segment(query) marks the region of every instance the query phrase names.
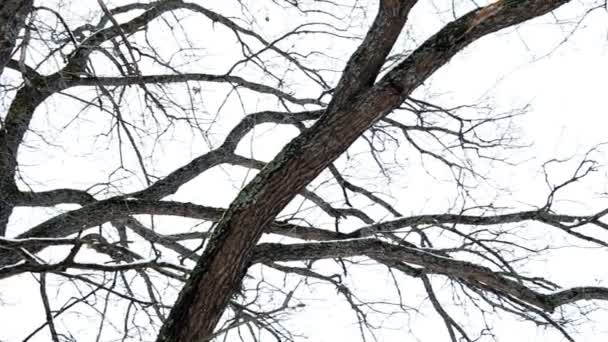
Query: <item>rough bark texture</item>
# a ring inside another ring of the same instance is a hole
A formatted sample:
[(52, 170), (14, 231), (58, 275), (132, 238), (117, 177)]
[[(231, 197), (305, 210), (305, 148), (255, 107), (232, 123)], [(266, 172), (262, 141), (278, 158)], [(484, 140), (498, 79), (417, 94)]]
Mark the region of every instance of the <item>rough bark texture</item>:
[(532, 304), (548, 312), (553, 312), (557, 307), (582, 299), (608, 299), (608, 291), (601, 287), (579, 287), (562, 290), (549, 294), (542, 294), (523, 285), (516, 280), (496, 273), (489, 268), (472, 263), (443, 257), (434, 250), (425, 251), (418, 248), (411, 248), (404, 246), (399, 246), (373, 239), (355, 239), (347, 241), (332, 241), (316, 243), (282, 244), (264, 243), (257, 246), (253, 258), (254, 262), (260, 262), (264, 263), (281, 261), (286, 262), (305, 259), (314, 260), (355, 256), (363, 254), (374, 259), (398, 264), (404, 262), (410, 264), (424, 266), (425, 274), (440, 274), (465, 279), (471, 284), (479, 284), (479, 287), (488, 286), (495, 291), (517, 298), (527, 303)]
[(158, 336), (158, 342), (182, 342), (203, 341), (210, 338), (234, 290), (238, 287), (251, 260), (252, 252), (266, 225), (311, 181), (377, 120), (398, 106), (407, 96), (436, 70), (447, 63), (457, 52), (484, 35), (544, 14), (568, 2), (564, 0), (541, 0), (529, 1), (503, 0), (468, 14), (448, 25), (431, 38), (374, 86), (369, 88), (350, 78), (364, 79), (368, 86), (377, 76), (378, 60), (384, 60), (402, 27), (412, 2), (384, 1), (381, 5), (381, 9), (364, 42), (369, 42), (371, 37), (386, 37), (387, 41), (381, 43), (382, 50), (360, 48), (353, 56), (347, 67), (327, 112), (318, 122), (286, 146), (271, 163), (250, 182), (231, 205), (216, 228), (205, 251), (186, 284)]
[[(16, 43), (18, 34), (25, 24), (25, 18), (31, 11), (34, 0), (5, 0), (0, 3), (0, 76), (3, 72), (5, 67), (9, 62)], [(2, 155), (0, 158), (0, 236), (4, 236), (7, 224), (13, 208), (12, 198), (16, 191), (16, 187), (14, 183), (14, 173), (15, 165), (9, 161), (16, 158), (6, 154), (16, 155), (16, 147), (12, 146), (12, 148), (7, 148), (7, 151), (2, 151)], [(0, 131), (0, 146), (7, 146), (8, 140), (12, 140), (13, 137), (7, 136), (6, 127), (9, 123), (7, 119)], [(23, 101), (16, 101), (18, 106), (27, 107), (27, 102)]]
[(16, 198), (19, 192), (15, 183), (15, 175), (17, 167), (17, 160), (18, 150), (25, 134), (28, 128), (33, 114), (37, 106), (43, 102), (50, 94), (30, 86), (25, 86), (18, 91), (15, 98), (11, 104), (0, 132), (0, 236), (4, 236), (9, 217), (15, 205)]
[(33, 0), (3, 0), (0, 4), (0, 74), (2, 74), (4, 68), (10, 59), (13, 50), (15, 46), (18, 34), (25, 24), (25, 17), (32, 11)]

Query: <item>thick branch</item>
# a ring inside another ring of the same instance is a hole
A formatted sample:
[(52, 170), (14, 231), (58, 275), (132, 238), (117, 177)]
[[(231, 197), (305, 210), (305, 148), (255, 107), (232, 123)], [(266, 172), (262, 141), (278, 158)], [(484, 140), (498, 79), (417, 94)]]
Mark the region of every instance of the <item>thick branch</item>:
[(95, 202), (95, 198), (85, 191), (72, 189), (56, 189), (52, 190), (39, 192), (21, 192), (16, 196), (15, 205), (18, 206), (52, 206), (65, 203), (73, 203), (83, 205), (89, 204)]
[(413, 0), (380, 0), (378, 13), (364, 40), (351, 57), (334, 92), (334, 97), (329, 107), (329, 111), (344, 107), (351, 101), (353, 97), (358, 95), (362, 92), (368, 90), (372, 87), (394, 44), (401, 32), (411, 9), (417, 1)]
[(19, 32), (25, 25), (25, 17), (32, 11), (33, 0), (5, 0), (0, 3), (0, 76), (3, 72), (5, 67), (10, 60), (16, 43)]
[(522, 222), (527, 221), (534, 221), (546, 223), (552, 225), (556, 223), (563, 224), (578, 224), (587, 222), (592, 223), (597, 219), (594, 215), (583, 216), (551, 214), (545, 210), (534, 210), (532, 211), (525, 211), (506, 214), (478, 216), (474, 215), (444, 214), (411, 216), (367, 226), (356, 230), (347, 235), (351, 238), (355, 238), (369, 236), (377, 233), (388, 232), (399, 229), (420, 225), (458, 224), (479, 226), (505, 224)]
[(486, 267), (467, 262), (438, 255), (426, 250), (395, 245), (373, 239), (353, 239), (342, 241), (330, 241), (326, 242), (289, 244), (264, 243), (257, 246), (252, 260), (257, 263), (282, 262), (339, 258), (362, 256), (388, 261), (412, 264), (423, 267), (426, 273), (432, 273), (444, 275), (451, 278), (461, 278), (473, 284), (482, 284), (496, 291), (501, 294), (515, 297), (527, 303), (538, 307), (548, 312), (553, 312), (557, 307), (580, 300), (608, 300), (608, 289), (601, 287), (580, 287), (568, 289), (549, 294), (543, 294), (529, 288), (514, 280), (497, 273)]
[(391, 72), (378, 86), (351, 101), (347, 109), (341, 108), (330, 110), (309, 129), (291, 142), (247, 185), (232, 204), (218, 224), (199, 262), (193, 271), (158, 336), (157, 342), (181, 342), (206, 339), (211, 336), (233, 292), (241, 283), (255, 246), (262, 234), (265, 226), (311, 181), (346, 150), (359, 136), (379, 119), (394, 109), (429, 76), (463, 48), (484, 35), (546, 13), (568, 2), (564, 0), (540, 0), (522, 1), (504, 0), (479, 10), (475, 11), (448, 25), (428, 41), (399, 67), (395, 73)]
[[(22, 259), (22, 255), (13, 252), (9, 247), (13, 246), (26, 248), (31, 253), (36, 253), (49, 246), (65, 244), (71, 241), (62, 238), (111, 221), (126, 219), (126, 224), (137, 233), (150, 241), (162, 243), (164, 237), (151, 231), (145, 231), (126, 218), (133, 215), (160, 215), (185, 217), (215, 222), (219, 220), (224, 213), (223, 209), (209, 207), (188, 203), (166, 201), (130, 200), (115, 198), (91, 204), (79, 209), (56, 216), (34, 227), (12, 239), (0, 239), (0, 251), (0, 267), (17, 263)], [(327, 240), (344, 239), (347, 235), (312, 227), (306, 227), (288, 223), (276, 221), (268, 225), (266, 232), (304, 240)], [(176, 250), (174, 243), (167, 243), (166, 247)]]

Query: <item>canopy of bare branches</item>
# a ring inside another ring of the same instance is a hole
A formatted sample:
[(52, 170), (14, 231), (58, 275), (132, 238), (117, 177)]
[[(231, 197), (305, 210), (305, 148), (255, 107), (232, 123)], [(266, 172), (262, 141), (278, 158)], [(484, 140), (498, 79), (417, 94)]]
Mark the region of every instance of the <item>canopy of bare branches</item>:
[[(389, 336), (466, 341), (499, 340), (500, 320), (522, 320), (547, 330), (545, 336), (572, 341), (581, 336), (580, 328), (599, 326), (594, 312), (606, 307), (608, 289), (597, 266), (608, 247), (608, 211), (604, 181), (605, 147), (597, 141), (567, 158), (558, 153), (534, 156), (535, 165), (526, 151), (531, 142), (521, 137), (518, 122), (531, 108), (508, 98), (441, 96), (442, 88), (475, 89), (470, 80), (440, 77), (444, 70), (466, 68), (453, 60), (483, 52), (485, 43), (497, 37), (533, 55), (535, 41), (552, 42), (539, 61), (584, 35), (582, 28), (605, 19), (606, 1), (530, 0), (464, 1), (432, 0), (255, 0), (206, 1), (155, 0), (2, 0), (0, 12), (0, 319), (28, 317), (0, 333), (0, 339), (31, 341), (292, 341), (304, 340), (309, 333), (297, 317), (315, 317), (311, 324), (326, 327), (327, 340), (342, 340), (346, 329), (362, 340), (392, 340)], [(550, 265), (565, 246), (569, 253), (598, 253), (586, 260), (595, 273), (564, 286), (543, 270), (541, 260)], [(535, 179), (512, 176), (533, 164)], [(538, 94), (525, 94), (527, 102)]]

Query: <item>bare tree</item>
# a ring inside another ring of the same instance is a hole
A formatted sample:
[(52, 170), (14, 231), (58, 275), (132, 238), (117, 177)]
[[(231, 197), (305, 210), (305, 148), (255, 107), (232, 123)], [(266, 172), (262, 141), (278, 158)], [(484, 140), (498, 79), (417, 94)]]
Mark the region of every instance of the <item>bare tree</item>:
[[(548, 189), (545, 202), (518, 208), (496, 206), (472, 193), (479, 184), (470, 181), (491, 178), (483, 169), (489, 165), (512, 166), (505, 154), (520, 146), (509, 125), (522, 111), (499, 113), (483, 103), (449, 106), (414, 92), (461, 51), (482, 38), (573, 5), (567, 0), (444, 1), (453, 19), (419, 44), (410, 23), (419, 1), (385, 0), (364, 2), (300, 1), (238, 1), (210, 5), (203, 1), (87, 2), (8, 0), (0, 3), (0, 70), (3, 99), (0, 150), (0, 279), (22, 279), (33, 273), (39, 288), (45, 322), (24, 334), (25, 340), (46, 334), (54, 341), (76, 340), (79, 334), (56, 322), (71, 322), (68, 313), (92, 312), (96, 318), (87, 333), (99, 340), (203, 341), (218, 338), (294, 340), (298, 336), (282, 320), (291, 312), (307, 305), (300, 291), (317, 283), (330, 285), (354, 311), (363, 341), (380, 329), (372, 317), (414, 312), (401, 294), (402, 285), (414, 280), (443, 324), (451, 341), (494, 338), (490, 324), (472, 327), (450, 311), (448, 301), (477, 311), (481, 317), (501, 312), (555, 329), (568, 340), (574, 340), (571, 329), (591, 308), (579, 305), (583, 301), (608, 299), (608, 288), (598, 286), (562, 288), (543, 275), (530, 274), (525, 262), (559, 246), (535, 239), (531, 226), (601, 248), (608, 247), (605, 218), (608, 208), (580, 214), (556, 210), (555, 201), (569, 187), (590, 178), (601, 168), (599, 145), (577, 159), (547, 161), (543, 170)], [(457, 199), (441, 212), (404, 215), (397, 200), (387, 197), (393, 178), (410, 172), (397, 159), (386, 160), (396, 150), (420, 159), (415, 168), (442, 169), (456, 189)], [(389, 273), (396, 293), (388, 302), (364, 299), (357, 294), (358, 286), (348, 280), (358, 267), (370, 263)], [(79, 161), (91, 153), (87, 170), (42, 170), (44, 163), (28, 154), (48, 150), (50, 160), (57, 151)], [(272, 148), (287, 142), (268, 162), (247, 152), (259, 143)], [(31, 226), (16, 219), (15, 209), (31, 208)], [(607, 5), (587, 2), (575, 27), (590, 13)], [(565, 179), (554, 181), (551, 169), (557, 165), (572, 172)], [(375, 167), (373, 183), (365, 179), (362, 163)], [(216, 197), (230, 198), (227, 208), (211, 206)], [(224, 170), (233, 187), (227, 187), (213, 170)], [(270, 123), (272, 132), (267, 137), (256, 134)], [(34, 207), (52, 208), (36, 218)], [(191, 144), (194, 157), (182, 149)], [(90, 147), (82, 151), (80, 138)]]

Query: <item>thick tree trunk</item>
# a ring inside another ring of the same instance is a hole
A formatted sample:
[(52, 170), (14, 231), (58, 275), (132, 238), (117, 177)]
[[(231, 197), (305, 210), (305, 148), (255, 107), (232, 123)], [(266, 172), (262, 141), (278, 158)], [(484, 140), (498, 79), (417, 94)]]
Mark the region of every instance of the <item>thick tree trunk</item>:
[[(3, 72), (5, 67), (11, 59), (11, 55), (16, 43), (18, 35), (25, 23), (25, 17), (31, 12), (33, 4), (33, 0), (2, 0), (0, 3), (0, 76)], [(7, 224), (13, 209), (13, 197), (17, 189), (14, 182), (14, 168), (9, 165), (8, 159), (13, 159), (2, 156), (0, 163), (0, 236), (4, 236), (6, 231)], [(4, 150), (4, 154), (10, 153), (7, 142), (6, 127), (3, 126), (0, 132), (0, 149)]]
[(42, 93), (34, 88), (29, 86), (23, 86), (17, 93), (9, 108), (7, 115), (0, 130), (0, 236), (4, 236), (6, 231), (6, 227), (15, 203), (15, 198), (18, 194), (18, 190), (15, 181), (15, 175), (17, 167), (17, 161), (18, 149), (29, 126), (33, 113), (38, 105), (42, 103), (49, 94)]
[(25, 17), (32, 11), (33, 0), (2, 0), (0, 3), (0, 75), (1, 75), (10, 58), (16, 42), (18, 34), (25, 24)]
[[(266, 225), (311, 181), (346, 150), (352, 143), (376, 121), (400, 105), (405, 98), (436, 70), (447, 63), (457, 52), (484, 35), (546, 13), (568, 2), (564, 0), (503, 0), (468, 14), (447, 26), (426, 42), (403, 62), (372, 87), (362, 85), (350, 78), (373, 80), (377, 77), (377, 69), (365, 69), (371, 63), (376, 63), (376, 58), (385, 58), (387, 51), (359, 48), (351, 60), (337, 89), (344, 84), (355, 84), (355, 88), (348, 86), (335, 94), (337, 104), (331, 103), (328, 112), (309, 129), (291, 142), (241, 192), (218, 224), (199, 262), (193, 271), (158, 336), (158, 342), (194, 342), (209, 340), (233, 292), (240, 284), (251, 259), (252, 252)], [(382, 17), (382, 9), (376, 20), (393, 20), (392, 24), (403, 26), (401, 22), (407, 14), (403, 4), (398, 1), (382, 1), (385, 12), (395, 14)], [(391, 22), (380, 23), (376, 22), (371, 29), (388, 31), (396, 39)], [(382, 37), (381, 33), (369, 31), (368, 36)], [(356, 65), (356, 60), (360, 60), (364, 65)], [(341, 94), (348, 94), (347, 101)], [(360, 57), (357, 53), (367, 54)], [(384, 44), (390, 51), (390, 45)]]

